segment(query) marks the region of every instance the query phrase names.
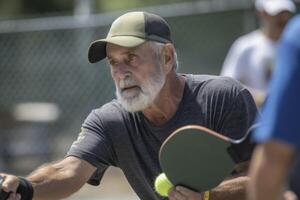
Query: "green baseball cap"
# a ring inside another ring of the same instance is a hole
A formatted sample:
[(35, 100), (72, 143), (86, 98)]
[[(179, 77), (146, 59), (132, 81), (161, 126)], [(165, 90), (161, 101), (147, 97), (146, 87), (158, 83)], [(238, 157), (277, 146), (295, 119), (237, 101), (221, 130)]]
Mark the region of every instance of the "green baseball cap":
[(106, 44), (110, 43), (125, 47), (135, 47), (147, 41), (155, 41), (163, 43), (172, 43), (170, 30), (169, 26), (165, 20), (161, 17), (157, 15), (145, 12), (129, 12), (117, 18), (112, 24), (106, 38), (97, 40), (92, 43), (89, 48), (88, 54), (88, 58), (90, 63), (95, 63), (105, 58), (106, 56)]

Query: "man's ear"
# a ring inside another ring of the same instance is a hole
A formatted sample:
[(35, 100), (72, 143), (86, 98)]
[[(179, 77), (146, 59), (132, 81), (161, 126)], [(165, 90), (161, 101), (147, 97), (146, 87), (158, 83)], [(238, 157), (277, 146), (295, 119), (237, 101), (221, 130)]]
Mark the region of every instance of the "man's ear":
[(161, 61), (162, 61), (163, 70), (165, 73), (165, 74), (169, 73), (172, 69), (174, 64), (174, 53), (175, 49), (173, 45), (174, 44), (168, 43), (166, 44), (162, 47), (162, 51), (161, 55), (162, 57)]

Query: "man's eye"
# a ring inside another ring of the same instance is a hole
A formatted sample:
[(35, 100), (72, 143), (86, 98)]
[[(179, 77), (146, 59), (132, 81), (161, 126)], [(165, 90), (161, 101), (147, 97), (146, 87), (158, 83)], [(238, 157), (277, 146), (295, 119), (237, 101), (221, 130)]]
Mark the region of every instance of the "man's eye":
[(119, 63), (115, 60), (109, 60), (109, 64), (113, 66), (117, 65)]
[(128, 62), (131, 64), (135, 64), (137, 60), (137, 56), (132, 54), (129, 54), (128, 57)]

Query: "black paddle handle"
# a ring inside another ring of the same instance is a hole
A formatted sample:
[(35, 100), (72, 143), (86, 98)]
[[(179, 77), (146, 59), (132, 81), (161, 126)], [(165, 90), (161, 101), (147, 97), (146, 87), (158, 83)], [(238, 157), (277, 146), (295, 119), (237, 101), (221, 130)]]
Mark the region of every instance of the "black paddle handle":
[(6, 200), (9, 196), (10, 193), (6, 192), (2, 190), (1, 189), (0, 196), (0, 200)]
[[(22, 197), (21, 200), (32, 200), (33, 196), (33, 189), (32, 185), (29, 181), (24, 178), (20, 177), (18, 177), (19, 179), (19, 185), (17, 189), (17, 193), (21, 194)], [(2, 184), (5, 178), (5, 177), (0, 176), (0, 200), (7, 200), (9, 196), (12, 192), (6, 192), (1, 189), (2, 188)]]

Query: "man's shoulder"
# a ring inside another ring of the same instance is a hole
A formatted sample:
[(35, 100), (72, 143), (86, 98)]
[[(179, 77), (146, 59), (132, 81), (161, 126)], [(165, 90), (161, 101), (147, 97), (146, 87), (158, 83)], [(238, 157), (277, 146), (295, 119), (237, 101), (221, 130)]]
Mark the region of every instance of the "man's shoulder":
[(234, 79), (230, 77), (213, 75), (200, 75), (195, 74), (191, 75), (191, 80), (192, 86), (196, 86), (201, 85), (202, 87), (220, 89), (229, 89), (235, 87), (233, 88), (243, 89), (243, 87), (239, 82)]
[(126, 112), (125, 110), (118, 101), (114, 99), (114, 100), (111, 101), (105, 104), (98, 108), (92, 110), (88, 118), (88, 119), (93, 120), (110, 121), (114, 121), (119, 120)]
[(115, 99), (111, 100), (111, 101), (106, 103), (99, 107), (93, 110), (96, 112), (115, 112), (122, 111), (122, 107), (120, 103)]
[(253, 31), (252, 31), (244, 35), (240, 36), (237, 40), (237, 41), (241, 41), (246, 43), (247, 42), (252, 41), (259, 40), (265, 37), (264, 36), (264, 35), (261, 30), (255, 30)]
[(264, 36), (263, 33), (259, 30), (255, 30), (251, 32), (241, 36), (235, 40), (234, 45), (234, 46), (239, 48), (240, 49), (244, 49), (251, 48), (257, 45), (262, 44), (260, 43), (264, 40)]
[(195, 95), (205, 96), (214, 98), (215, 97), (217, 98), (223, 96), (221, 97), (228, 98), (234, 98), (242, 94), (247, 93), (247, 90), (241, 83), (230, 77), (223, 76), (203, 75), (192, 75), (192, 81), (190, 81), (190, 91)]

